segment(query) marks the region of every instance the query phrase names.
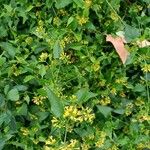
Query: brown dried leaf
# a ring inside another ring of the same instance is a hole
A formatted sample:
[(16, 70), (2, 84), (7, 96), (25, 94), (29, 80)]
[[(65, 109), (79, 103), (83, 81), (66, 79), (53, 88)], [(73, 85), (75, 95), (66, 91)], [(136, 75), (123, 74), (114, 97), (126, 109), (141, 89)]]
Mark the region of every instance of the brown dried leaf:
[(112, 43), (121, 60), (123, 64), (125, 63), (129, 54), (129, 53), (126, 49), (124, 45), (125, 40), (123, 38), (119, 37), (112, 37), (112, 35), (107, 35), (106, 40), (107, 41)]

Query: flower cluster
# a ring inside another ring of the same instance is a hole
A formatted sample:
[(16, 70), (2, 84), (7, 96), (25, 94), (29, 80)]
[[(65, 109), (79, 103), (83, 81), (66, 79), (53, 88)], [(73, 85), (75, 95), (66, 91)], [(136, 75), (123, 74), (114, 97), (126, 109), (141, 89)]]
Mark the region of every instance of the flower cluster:
[(42, 96), (34, 96), (32, 100), (32, 102), (36, 104), (36, 105), (40, 105), (43, 104), (44, 100), (48, 97)]
[(48, 54), (49, 53), (45, 52), (46, 53), (42, 52), (39, 58), (40, 61), (42, 62), (46, 61), (47, 57), (48, 59)]
[(63, 117), (66, 118), (67, 118), (75, 122), (82, 122), (84, 121), (92, 123), (95, 117), (94, 113), (92, 113), (92, 109), (88, 108), (88, 107), (86, 108), (74, 106), (67, 106), (66, 105), (65, 110)]
[(107, 105), (111, 103), (111, 101), (110, 97), (105, 97), (101, 99), (100, 102), (101, 105)]
[(77, 16), (78, 23), (82, 26), (84, 24), (88, 22), (88, 18), (87, 18), (83, 16)]

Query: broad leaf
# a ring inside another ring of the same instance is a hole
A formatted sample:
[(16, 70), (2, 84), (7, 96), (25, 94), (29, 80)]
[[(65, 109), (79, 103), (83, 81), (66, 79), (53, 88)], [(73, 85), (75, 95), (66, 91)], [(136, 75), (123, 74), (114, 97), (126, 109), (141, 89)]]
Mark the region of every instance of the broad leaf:
[(142, 92), (146, 91), (145, 86), (141, 84), (138, 83), (138, 85), (137, 83), (133, 90), (135, 92)]
[(75, 95), (77, 96), (78, 100), (79, 103), (83, 103), (89, 100), (89, 99), (97, 96), (97, 94), (91, 92), (90, 93), (88, 89), (84, 88), (82, 89), (80, 89)]
[(83, 8), (84, 4), (83, 0), (73, 0), (75, 4), (79, 7)]
[(57, 0), (55, 6), (57, 9), (63, 8), (70, 4), (71, 2), (72, 4), (72, 0)]
[(0, 44), (0, 48), (1, 47), (13, 58), (14, 58), (16, 53), (16, 49), (11, 43), (5, 42), (1, 42)]
[(50, 103), (51, 107), (51, 112), (55, 115), (53, 116), (60, 117), (63, 115), (63, 111), (64, 111), (63, 105), (61, 101), (54, 93), (49, 87), (45, 87), (45, 89), (47, 93), (48, 99)]
[(62, 53), (62, 48), (61, 48), (59, 40), (57, 40), (54, 45), (53, 50), (53, 55), (55, 59), (60, 57), (61, 51)]
[(111, 114), (112, 108), (111, 108), (107, 106), (102, 106), (98, 105), (97, 107), (100, 113), (102, 113), (106, 118)]
[(12, 101), (16, 101), (19, 100), (19, 93), (17, 89), (15, 88), (11, 90), (10, 90), (7, 95), (7, 98)]
[(25, 91), (29, 88), (27, 86), (23, 85), (17, 85), (13, 87), (15, 88), (19, 91)]
[(27, 114), (27, 104), (25, 103), (24, 102), (20, 108), (19, 106), (19, 109), (17, 111), (18, 115), (21, 115), (26, 116)]
[(140, 30), (136, 28), (129, 25), (126, 25), (125, 28), (125, 38), (127, 42), (130, 42), (134, 40), (140, 36)]
[(25, 83), (35, 78), (33, 77), (35, 76), (29, 75), (25, 77), (23, 81), (25, 82), (23, 83)]

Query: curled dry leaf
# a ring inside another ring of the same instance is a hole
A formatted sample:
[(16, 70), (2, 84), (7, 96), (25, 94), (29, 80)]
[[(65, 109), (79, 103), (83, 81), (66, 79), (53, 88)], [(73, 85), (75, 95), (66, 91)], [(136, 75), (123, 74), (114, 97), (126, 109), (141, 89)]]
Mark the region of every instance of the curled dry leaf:
[(128, 57), (129, 53), (125, 47), (124, 44), (125, 40), (123, 38), (119, 37), (114, 37), (111, 35), (107, 35), (106, 40), (107, 41), (112, 43), (121, 60), (123, 64), (125, 63)]
[(145, 47), (150, 46), (150, 42), (146, 40), (142, 40), (144, 41), (137, 41), (137, 45), (141, 48)]

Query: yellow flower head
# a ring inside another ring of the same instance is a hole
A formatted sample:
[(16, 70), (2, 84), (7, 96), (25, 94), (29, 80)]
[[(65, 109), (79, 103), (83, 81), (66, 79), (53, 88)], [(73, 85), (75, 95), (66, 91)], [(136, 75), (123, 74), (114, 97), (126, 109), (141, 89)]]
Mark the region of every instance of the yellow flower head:
[(49, 136), (45, 143), (47, 145), (52, 145), (56, 143), (56, 140), (52, 137), (54, 136)]
[(142, 71), (146, 73), (149, 72), (150, 72), (150, 64), (146, 64), (142, 67)]
[(107, 105), (111, 103), (111, 101), (110, 97), (106, 97), (102, 99), (101, 98), (100, 103), (102, 105)]
[(95, 117), (94, 113), (92, 113), (92, 109), (88, 108), (85, 108), (81, 107), (83, 108), (78, 108), (75, 106), (67, 106), (65, 107), (64, 118), (68, 118), (73, 121), (76, 122), (81, 122), (86, 121), (92, 123), (92, 121), (93, 121)]
[(45, 98), (47, 97), (39, 96), (34, 96), (32, 100), (34, 104), (35, 103), (37, 105), (43, 104), (43, 100), (47, 99)]
[(20, 128), (22, 129), (20, 129), (23, 135), (25, 136), (29, 135), (29, 131), (28, 128), (22, 127)]
[(48, 53), (44, 52), (46, 53), (42, 53), (40, 56), (39, 60), (42, 62), (44, 62), (48, 57)]
[(78, 16), (77, 17), (78, 23), (82, 26), (84, 24), (88, 22), (88, 18), (85, 18), (83, 15), (82, 17)]
[(85, 0), (85, 5), (86, 7), (90, 7), (92, 4), (92, 0)]

